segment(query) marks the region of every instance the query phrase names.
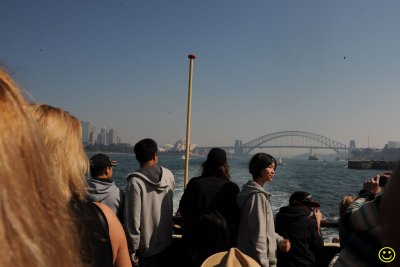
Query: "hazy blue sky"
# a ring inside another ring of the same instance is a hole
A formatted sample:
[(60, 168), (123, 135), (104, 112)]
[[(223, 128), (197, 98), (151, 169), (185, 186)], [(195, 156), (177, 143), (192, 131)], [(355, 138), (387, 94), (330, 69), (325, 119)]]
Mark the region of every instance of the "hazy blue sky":
[(355, 139), (358, 146), (367, 146), (368, 138), (371, 147), (383, 147), (388, 140), (400, 140), (400, 33), (400, 1), (340, 0), (325, 1), (315, 0), (271, 1), (267, 0), (241, 1), (226, 0), (180, 1), (107, 1), (103, 0), (37, 1), (1, 0), (0, 5), (0, 63), (8, 69), (23, 88), (29, 91), (35, 101), (61, 107), (85, 121), (92, 121), (98, 127), (116, 128), (123, 141), (133, 143), (144, 137), (154, 138), (159, 144), (172, 143), (185, 135), (189, 62), (186, 55), (194, 52), (197, 56), (194, 65), (192, 119), (192, 142), (201, 145), (233, 145), (235, 138), (246, 142), (263, 135), (283, 130), (298, 130), (317, 133), (347, 144), (350, 139)]

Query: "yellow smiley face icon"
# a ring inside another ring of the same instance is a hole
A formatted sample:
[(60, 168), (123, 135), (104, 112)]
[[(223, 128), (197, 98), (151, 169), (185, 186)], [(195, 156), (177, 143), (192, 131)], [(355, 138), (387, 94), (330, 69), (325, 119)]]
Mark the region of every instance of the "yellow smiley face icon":
[(390, 247), (384, 247), (379, 251), (378, 256), (381, 261), (385, 263), (389, 263), (393, 261), (394, 260), (396, 255), (394, 250)]

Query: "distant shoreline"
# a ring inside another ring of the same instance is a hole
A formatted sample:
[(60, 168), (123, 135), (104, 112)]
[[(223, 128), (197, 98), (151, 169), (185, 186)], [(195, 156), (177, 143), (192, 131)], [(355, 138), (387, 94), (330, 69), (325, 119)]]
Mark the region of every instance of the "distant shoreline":
[(100, 153), (107, 154), (134, 154), (134, 152), (117, 152), (101, 151), (93, 151), (85, 150), (86, 153), (96, 154)]

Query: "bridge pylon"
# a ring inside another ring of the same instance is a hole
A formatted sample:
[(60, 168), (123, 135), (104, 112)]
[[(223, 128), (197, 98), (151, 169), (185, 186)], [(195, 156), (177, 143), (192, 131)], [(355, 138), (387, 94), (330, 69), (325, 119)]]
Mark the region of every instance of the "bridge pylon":
[(243, 155), (244, 151), (243, 153), (242, 140), (235, 140), (234, 153), (236, 155)]

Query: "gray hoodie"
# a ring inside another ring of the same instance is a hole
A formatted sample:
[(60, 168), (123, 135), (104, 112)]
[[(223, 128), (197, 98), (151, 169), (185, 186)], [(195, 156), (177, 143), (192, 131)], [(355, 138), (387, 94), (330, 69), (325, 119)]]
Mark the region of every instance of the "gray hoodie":
[(270, 194), (265, 191), (261, 186), (252, 180), (247, 182), (242, 188), (241, 192), (237, 195), (237, 202), (239, 207), (242, 211), (239, 229), (238, 243), (238, 247), (240, 250), (254, 259), (263, 267), (276, 266), (277, 261), (276, 254), (277, 244), (284, 239), (275, 232), (274, 221), (272, 210), (270, 203)]
[(148, 257), (160, 253), (171, 244), (172, 240), (173, 193), (175, 187), (175, 183), (173, 175), (171, 171), (163, 167), (152, 166), (143, 168), (136, 172), (128, 175), (125, 193), (125, 210), (124, 214), (125, 222), (125, 227), (129, 249), (130, 252), (138, 250), (141, 257)]
[(88, 200), (94, 202), (99, 202), (103, 203), (109, 207), (110, 207), (117, 216), (120, 217), (120, 209), (122, 209), (124, 197), (124, 192), (117, 187), (114, 182), (109, 179), (99, 179), (89, 178), (88, 181), (87, 194), (88, 192)]

